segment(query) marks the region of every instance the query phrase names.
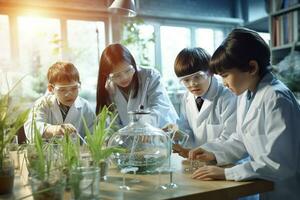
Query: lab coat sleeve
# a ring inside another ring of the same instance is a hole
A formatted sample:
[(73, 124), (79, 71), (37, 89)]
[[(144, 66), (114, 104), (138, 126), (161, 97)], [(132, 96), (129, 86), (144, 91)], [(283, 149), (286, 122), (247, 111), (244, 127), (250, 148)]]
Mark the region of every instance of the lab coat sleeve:
[(257, 143), (261, 143), (260, 147), (263, 149), (256, 149), (259, 153), (251, 156), (254, 157), (254, 161), (247, 162), (232, 168), (225, 169), (225, 175), (227, 180), (245, 180), (259, 177), (268, 180), (276, 180), (289, 179), (299, 172), (299, 136), (296, 134), (299, 129), (299, 117), (300, 115), (299, 106), (289, 98), (281, 94), (276, 94), (276, 96), (271, 96), (265, 104), (264, 110), (265, 126), (263, 131), (262, 129), (256, 137)]
[(175, 124), (178, 118), (178, 116), (168, 96), (167, 92), (162, 83), (161, 80), (159, 73), (153, 70), (152, 72), (151, 70), (151, 77), (147, 92), (147, 96), (148, 108), (151, 112), (151, 114), (156, 120), (158, 127), (162, 127), (167, 124), (171, 123)]
[(39, 130), (40, 134), (42, 135), (48, 126), (52, 125), (48, 123), (47, 123), (50, 111), (49, 106), (51, 106), (51, 101), (46, 97), (48, 96), (44, 96), (36, 102), (31, 110), (30, 115), (29, 113), (28, 119), (25, 123), (24, 125), (24, 129), (26, 137), (28, 140), (32, 140), (34, 135), (34, 131), (33, 129), (34, 125), (33, 123), (33, 119), (35, 119), (37, 130)]
[(180, 109), (181, 112), (178, 121), (177, 119), (177, 124), (180, 130), (188, 134), (189, 136), (189, 138), (187, 146), (193, 146), (194, 139), (194, 135), (192, 130), (190, 126), (187, 118), (186, 107), (187, 106), (186, 103), (187, 93), (183, 95), (181, 100)]
[(227, 91), (222, 97), (222, 105), (220, 114), (221, 118), (221, 124), (223, 124), (223, 128), (218, 138), (216, 138), (216, 141), (223, 141), (227, 140), (230, 136), (230, 135), (236, 131), (236, 125), (237, 121), (236, 117), (237, 103), (237, 97), (233, 94), (231, 92)]
[[(85, 111), (84, 109), (83, 117), (84, 117), (87, 124), (87, 126), (91, 133), (93, 133), (93, 132), (94, 125), (96, 121), (96, 116), (93, 110), (90, 105), (90, 104), (87, 103), (85, 106)], [(82, 135), (80, 136), (84, 136), (85, 134), (83, 133), (79, 133)]]
[(247, 152), (242, 139), (241, 135), (235, 132), (235, 133), (231, 134), (229, 138), (225, 141), (214, 141), (206, 143), (203, 145), (201, 145), (202, 148), (208, 151), (213, 153), (215, 155), (216, 159), (218, 165), (222, 165), (236, 163), (236, 162), (247, 154)]

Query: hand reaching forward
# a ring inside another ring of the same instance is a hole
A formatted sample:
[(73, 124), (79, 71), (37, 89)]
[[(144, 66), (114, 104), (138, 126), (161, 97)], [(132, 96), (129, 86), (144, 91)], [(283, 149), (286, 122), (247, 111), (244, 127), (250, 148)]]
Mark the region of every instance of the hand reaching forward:
[(72, 124), (64, 124), (60, 125), (52, 125), (48, 126), (43, 135), (44, 138), (50, 138), (54, 136), (64, 136), (62, 135), (69, 133), (67, 134), (71, 134), (76, 133), (77, 130), (76, 129)]
[(173, 149), (173, 153), (177, 153), (181, 156), (185, 158), (188, 158), (189, 157), (189, 153), (190, 149), (184, 148), (180, 145), (178, 144), (173, 144), (172, 149)]
[(215, 166), (203, 166), (198, 169), (192, 174), (192, 178), (194, 179), (205, 180), (216, 180), (214, 179), (221, 180), (225, 180), (225, 175), (224, 168), (219, 167)]
[(202, 147), (198, 147), (189, 151), (189, 159), (192, 160), (199, 160), (208, 162), (211, 161), (215, 161), (216, 159), (214, 154), (205, 150), (205, 149), (200, 148)]

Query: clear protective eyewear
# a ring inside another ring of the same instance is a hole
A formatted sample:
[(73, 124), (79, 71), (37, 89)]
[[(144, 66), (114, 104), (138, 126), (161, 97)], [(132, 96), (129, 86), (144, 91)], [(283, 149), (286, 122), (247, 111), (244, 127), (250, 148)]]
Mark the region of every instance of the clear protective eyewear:
[(54, 89), (54, 91), (58, 93), (58, 94), (62, 94), (66, 95), (70, 93), (77, 93), (81, 86), (81, 84), (79, 83), (75, 83), (77, 84), (63, 85), (52, 85)]
[(179, 78), (179, 81), (185, 85), (185, 86), (189, 86), (193, 84), (193, 83), (196, 84), (200, 84), (204, 82), (204, 81), (208, 79), (208, 75), (207, 73), (202, 71), (197, 71), (199, 72), (196, 72), (192, 74), (184, 76)]
[(115, 82), (118, 82), (122, 80), (126, 79), (130, 77), (134, 74), (135, 70), (133, 66), (131, 65), (130, 65), (125, 69), (123, 70), (118, 72), (112, 73), (109, 74), (109, 79), (110, 79)]

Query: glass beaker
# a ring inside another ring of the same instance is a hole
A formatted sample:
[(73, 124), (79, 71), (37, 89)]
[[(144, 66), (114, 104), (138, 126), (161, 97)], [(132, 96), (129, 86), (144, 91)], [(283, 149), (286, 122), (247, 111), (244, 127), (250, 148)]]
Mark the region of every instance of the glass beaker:
[(146, 122), (145, 117), (150, 114), (150, 111), (140, 110), (139, 111), (129, 112), (131, 119), (130, 123), (125, 127), (121, 129), (117, 132), (109, 139), (108, 146), (111, 147), (117, 147), (125, 149), (124, 153), (113, 153), (112, 158), (113, 162), (120, 168), (125, 168), (130, 166), (139, 168), (138, 169), (137, 173), (151, 173), (155, 172), (156, 168), (161, 166), (169, 158), (170, 154), (169, 146), (170, 140), (169, 136), (160, 129), (154, 127)]
[(72, 195), (73, 199), (97, 199), (99, 195), (99, 173), (100, 171), (98, 167), (79, 167), (72, 171), (71, 172), (71, 179), (70, 181), (72, 189)]

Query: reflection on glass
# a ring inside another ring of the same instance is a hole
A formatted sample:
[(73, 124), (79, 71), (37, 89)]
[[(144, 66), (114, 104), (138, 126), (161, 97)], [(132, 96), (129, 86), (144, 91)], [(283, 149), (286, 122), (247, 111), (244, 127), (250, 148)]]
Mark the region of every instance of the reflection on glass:
[(169, 137), (160, 129), (154, 127), (145, 121), (144, 117), (150, 115), (150, 111), (142, 110), (137, 111), (133, 111), (129, 112), (131, 120), (129, 124), (115, 133), (111, 136), (108, 142), (108, 147), (116, 147), (121, 148), (127, 151), (117, 153), (113, 153), (111, 157), (113, 162), (120, 168), (129, 167), (138, 167), (137, 173), (150, 173), (155, 172), (156, 168), (162, 166), (169, 157), (170, 153), (170, 149), (169, 145), (170, 141)]
[(140, 180), (136, 178), (136, 172), (138, 171), (138, 167), (131, 167), (132, 172), (133, 170), (134, 175), (134, 179), (133, 179), (129, 182), (134, 183), (139, 183), (140, 181)]
[[(162, 189), (164, 190), (169, 189), (173, 189), (178, 188), (178, 186), (173, 180), (173, 173), (175, 172), (175, 168), (169, 167), (162, 167), (157, 169), (159, 177), (159, 184), (157, 188), (158, 189)], [(169, 175), (169, 183), (162, 185), (161, 184), (161, 173), (168, 173)]]
[(163, 170), (163, 168), (159, 167), (158, 169), (157, 167), (158, 177), (158, 185), (156, 187), (157, 190), (165, 190), (168, 188), (166, 186), (162, 184), (161, 178)]
[(123, 174), (122, 178), (123, 176), (122, 180), (123, 178), (122, 185), (118, 187), (122, 190), (130, 190), (130, 188), (127, 184), (126, 186), (125, 174), (131, 171), (132, 170), (131, 167), (126, 167), (122, 169), (121, 170), (122, 175)]

